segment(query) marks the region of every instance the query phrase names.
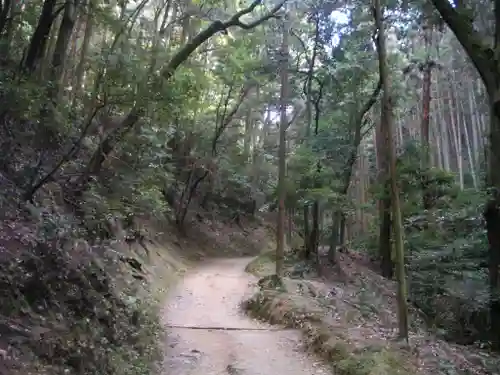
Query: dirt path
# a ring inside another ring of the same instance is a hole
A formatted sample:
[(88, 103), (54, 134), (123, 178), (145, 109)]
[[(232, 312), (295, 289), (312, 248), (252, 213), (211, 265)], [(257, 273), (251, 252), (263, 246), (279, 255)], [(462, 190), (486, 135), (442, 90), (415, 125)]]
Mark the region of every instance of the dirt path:
[(175, 291), (171, 295), (165, 310), (165, 322), (168, 331), (165, 362), (165, 375), (326, 375), (331, 374), (326, 367), (303, 352), (300, 347), (300, 334), (292, 330), (286, 330), (255, 321), (243, 315), (239, 310), (239, 302), (252, 291), (252, 285), (256, 280), (243, 271), (249, 260), (240, 258), (214, 261), (189, 273)]

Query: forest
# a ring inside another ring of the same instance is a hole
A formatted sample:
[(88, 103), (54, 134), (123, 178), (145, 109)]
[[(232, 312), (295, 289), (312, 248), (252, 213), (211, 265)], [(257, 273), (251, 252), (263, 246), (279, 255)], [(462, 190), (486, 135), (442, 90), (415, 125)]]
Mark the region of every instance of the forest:
[[(193, 247), (209, 252), (225, 247), (249, 256), (263, 252), (275, 262), (272, 289), (281, 288), (283, 278), (303, 277), (308, 273), (324, 279), (345, 271), (342, 259), (351, 257), (395, 291), (397, 319), (394, 337), (412, 344), (417, 318), (428, 333), (469, 353), (481, 352), (483, 370), (433, 369), (430, 374), (496, 374), (484, 362), (499, 360), (500, 330), (500, 0), (244, 0), (44, 0), (26, 1), (0, 0), (0, 373), (150, 374), (149, 365), (159, 354), (155, 341), (161, 325), (150, 304), (166, 286), (149, 290), (161, 266), (171, 273), (198, 260)], [(247, 254), (248, 233), (268, 226), (273, 238), (268, 248), (255, 240)], [(176, 248), (177, 260), (167, 261), (160, 249), (167, 243)]]

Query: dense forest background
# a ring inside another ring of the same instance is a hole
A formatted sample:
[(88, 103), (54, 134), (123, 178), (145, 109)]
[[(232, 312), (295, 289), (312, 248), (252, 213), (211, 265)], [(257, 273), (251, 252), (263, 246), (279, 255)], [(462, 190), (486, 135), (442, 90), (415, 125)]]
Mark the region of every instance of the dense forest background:
[[(500, 342), (500, 214), (498, 210), (500, 181), (500, 66), (500, 1), (437, 0), (427, 1), (312, 0), (308, 1), (165, 0), (119, 1), (75, 0), (16, 1), (2, 0), (0, 6), (0, 192), (1, 299), (2, 328), (11, 333), (11, 319), (34, 309), (39, 317), (60, 294), (72, 293), (69, 284), (104, 292), (111, 287), (94, 255), (87, 261), (89, 249), (106, 251), (115, 238), (117, 225), (125, 230), (127, 243), (148, 241), (147, 226), (139, 223), (164, 222), (185, 236), (196, 222), (222, 217), (241, 226), (244, 218), (269, 215), (277, 225), (278, 269), (285, 248), (295, 248), (318, 272), (323, 258), (334, 265), (339, 252), (354, 250), (366, 257), (375, 271), (399, 282), (400, 335), (408, 337), (407, 303), (421, 310), (438, 335), (452, 342), (497, 347)], [(102, 300), (94, 294), (59, 307), (62, 315), (107, 319), (123, 307), (123, 315), (131, 314), (121, 297), (103, 297), (109, 313), (104, 318), (88, 307)], [(121, 257), (139, 280), (141, 265), (135, 258)], [(65, 365), (91, 373), (81, 359)], [(78, 267), (71, 263), (77, 253), (81, 254)]]

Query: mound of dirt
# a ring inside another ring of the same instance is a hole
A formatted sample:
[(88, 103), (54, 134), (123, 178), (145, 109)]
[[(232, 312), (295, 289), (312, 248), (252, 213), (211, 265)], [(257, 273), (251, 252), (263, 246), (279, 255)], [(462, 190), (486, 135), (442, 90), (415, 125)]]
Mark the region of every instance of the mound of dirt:
[[(301, 329), (308, 347), (333, 364), (337, 373), (353, 375), (396, 374), (497, 374), (499, 360), (489, 353), (470, 347), (454, 345), (438, 339), (427, 330), (418, 311), (412, 310), (410, 347), (395, 340), (397, 335), (396, 296), (394, 283), (383, 278), (366, 267), (356, 263), (356, 254), (341, 254), (335, 268), (322, 271), (330, 273), (328, 278), (311, 277), (307, 279), (283, 278), (284, 288), (278, 290), (266, 287), (265, 276), (259, 283), (261, 290), (243, 304), (244, 309), (251, 315), (275, 324), (281, 324)], [(272, 259), (268, 253), (252, 262), (251, 270), (258, 270), (262, 277), (262, 270), (273, 270)], [(288, 261), (286, 274), (294, 276), (293, 261)]]

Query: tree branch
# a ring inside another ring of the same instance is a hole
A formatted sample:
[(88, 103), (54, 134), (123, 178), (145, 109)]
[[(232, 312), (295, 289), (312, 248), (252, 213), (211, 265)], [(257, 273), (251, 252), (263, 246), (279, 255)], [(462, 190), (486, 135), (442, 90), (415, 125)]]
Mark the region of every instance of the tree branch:
[(221, 115), (219, 111), (217, 114), (216, 123), (216, 129), (223, 126), (224, 120), (226, 119), (229, 103), (231, 99), (232, 94), (235, 87), (234, 84), (231, 84), (228, 89), (228, 90), (224, 103), (222, 114)]
[(357, 119), (358, 123), (362, 122), (364, 117), (372, 107), (375, 103), (377, 100), (382, 88), (382, 83), (380, 79), (379, 78), (377, 85), (367, 101), (362, 108)]
[(301, 108), (297, 108), (300, 106), (296, 106), (294, 109), (292, 117), (288, 122), (286, 126), (286, 131), (292, 125), (303, 111), (303, 107)]
[(245, 24), (240, 21), (240, 17), (249, 13), (253, 11), (257, 5), (259, 5), (263, 0), (256, 0), (247, 8), (242, 10), (234, 15), (227, 23), (227, 28), (233, 26), (237, 26), (243, 29), (249, 30), (254, 28), (258, 26), (264, 22), (272, 18), (276, 18), (276, 13), (280, 10), (287, 0), (283, 0), (279, 3), (270, 11), (265, 15), (259, 19), (254, 21), (249, 24)]
[(276, 13), (280, 10), (287, 0), (283, 0), (264, 16), (249, 24), (245, 24), (239, 20), (241, 17), (252, 12), (263, 0), (254, 0), (252, 4), (248, 7), (239, 11), (231, 17), (228, 21), (224, 22), (219, 20), (213, 22), (204, 30), (198, 34), (188, 43), (179, 50), (163, 70), (162, 69), (161, 76), (166, 80), (170, 79), (177, 68), (202, 44), (218, 32), (223, 31), (231, 27), (236, 26), (246, 30), (249, 30), (254, 28), (271, 18), (276, 17)]
[(345, 195), (348, 191), (355, 162), (356, 162), (358, 154), (358, 149), (361, 142), (366, 133), (362, 133), (362, 128), (364, 123), (363, 119), (368, 112), (376, 102), (378, 98), (382, 88), (382, 82), (380, 77), (378, 83), (369, 98), (364, 104), (360, 111), (356, 117), (355, 123), (356, 129), (351, 151), (348, 161), (344, 169), (344, 181), (342, 192)]
[[(291, 28), (290, 32), (299, 42), (301, 46), (305, 53), (305, 57), (307, 65), (309, 66), (310, 64), (310, 60), (308, 55), (308, 51), (307, 47), (305, 43), (296, 32), (292, 29)], [(306, 74), (308, 73), (306, 72), (305, 72)]]
[[(362, 134), (361, 136), (361, 140), (362, 140), (373, 130), (375, 123), (372, 122), (372, 124), (366, 128), (365, 129)], [(363, 129), (368, 122), (368, 119), (365, 119), (363, 123)]]
[(217, 152), (217, 143), (219, 139), (225, 130), (231, 122), (238, 111), (243, 102), (251, 90), (255, 85), (251, 84), (247, 84), (241, 89), (239, 99), (232, 108), (227, 114), (225, 113), (220, 126), (216, 124), (216, 127), (213, 139), (212, 140), (212, 156), (216, 156)]

